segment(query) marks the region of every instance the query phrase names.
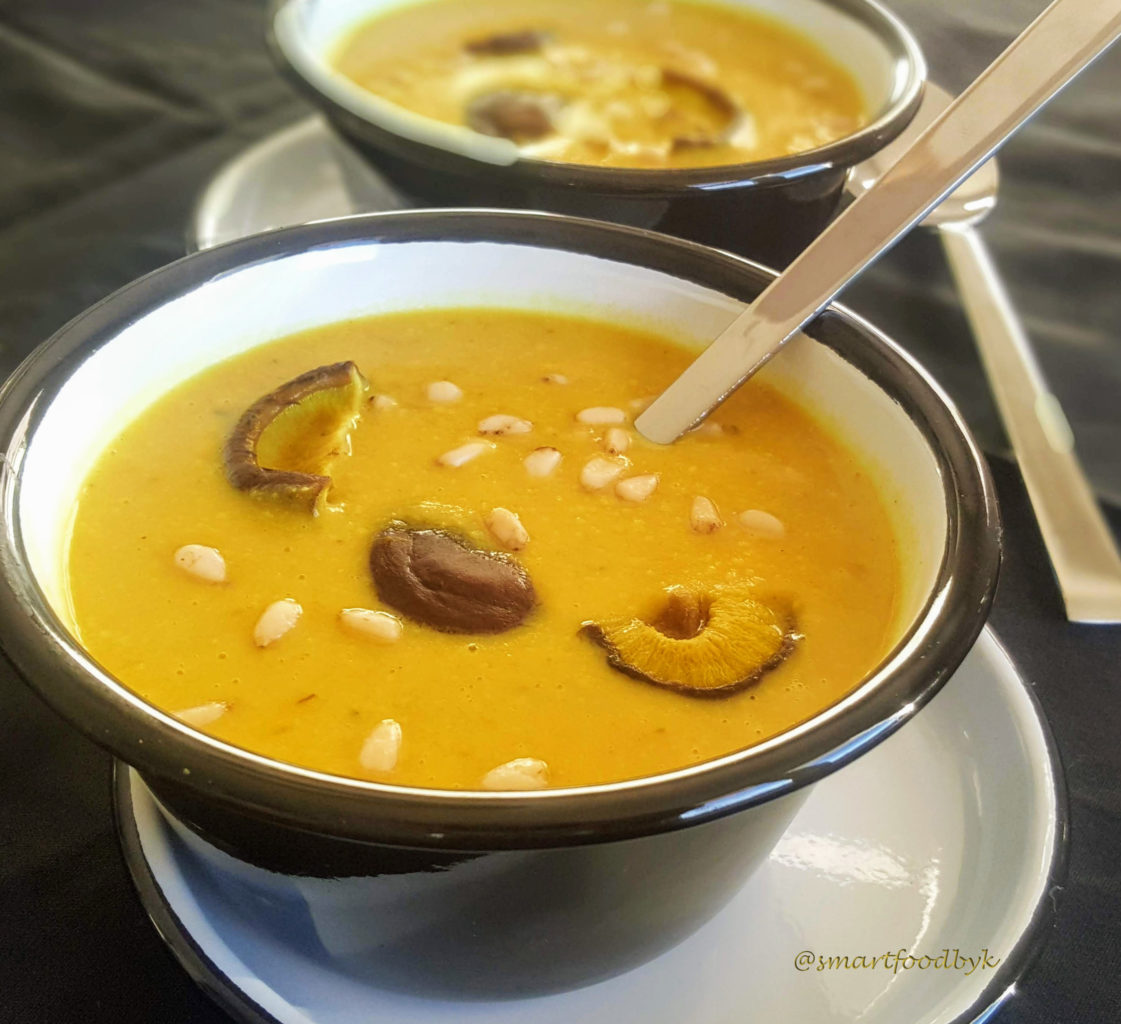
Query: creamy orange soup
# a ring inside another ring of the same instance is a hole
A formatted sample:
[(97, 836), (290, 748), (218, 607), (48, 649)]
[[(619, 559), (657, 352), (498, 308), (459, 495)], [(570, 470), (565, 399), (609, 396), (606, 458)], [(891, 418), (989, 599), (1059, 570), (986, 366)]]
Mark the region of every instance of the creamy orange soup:
[[(529, 758), (530, 785), (580, 786), (676, 769), (754, 744), (818, 712), (848, 692), (887, 652), (900, 589), (900, 567), (888, 511), (863, 463), (794, 402), (755, 379), (719, 409), (711, 423), (669, 447), (646, 443), (629, 425), (637, 409), (685, 367), (691, 354), (665, 338), (620, 326), (563, 316), (483, 309), (408, 313), (344, 322), (285, 338), (220, 364), (165, 395), (127, 426), (91, 471), (78, 503), (70, 550), (70, 588), (80, 639), (100, 662), (144, 698), (214, 736), (273, 758), (343, 775), (431, 787), (477, 788), (498, 765)], [(672, 689), (621, 672), (582, 624), (656, 613), (673, 587), (759, 597), (791, 626), (791, 650), (780, 665), (734, 693), (707, 697)], [(315, 366), (353, 359), (369, 383), (348, 447), (330, 466), (332, 484), (317, 512), (306, 504), (234, 489), (222, 461), (223, 447), (243, 412), (264, 394)], [(371, 574), (371, 546), (389, 523), (402, 522), (444, 530), (517, 566), (533, 584), (534, 602), (523, 622), (500, 633), (441, 632), (382, 601)], [(183, 555), (188, 544), (219, 553), (224, 574)]]
[(856, 130), (867, 120), (863, 99), (853, 77), (811, 41), (777, 21), (740, 7), (701, 3), (630, 0), (435, 0), (398, 7), (361, 25), (342, 42), (333, 61), (353, 82), (419, 115), (514, 140), (526, 156), (563, 162), (629, 167), (678, 167), (719, 165), (777, 157), (822, 146)]

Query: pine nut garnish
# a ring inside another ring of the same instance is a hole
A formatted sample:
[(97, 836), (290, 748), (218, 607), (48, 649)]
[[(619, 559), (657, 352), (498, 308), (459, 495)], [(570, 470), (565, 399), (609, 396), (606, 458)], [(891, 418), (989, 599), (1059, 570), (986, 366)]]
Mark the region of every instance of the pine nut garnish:
[(782, 521), (773, 515), (761, 510), (753, 509), (741, 512), (737, 518), (741, 526), (753, 534), (762, 537), (776, 539), (785, 536), (785, 527)]
[(377, 394), (371, 399), (371, 403), (376, 410), (386, 410), (397, 407), (399, 403), (392, 397), (386, 394)]
[(501, 436), (511, 434), (522, 434), (529, 433), (534, 425), (529, 421), (515, 416), (503, 414), (497, 414), (485, 418), (478, 423), (478, 430), (481, 435), (488, 435)]
[(615, 490), (618, 497), (629, 502), (639, 503), (644, 501), (652, 495), (657, 488), (660, 477), (656, 474), (646, 474), (625, 479), (616, 484)]
[(549, 780), (549, 769), (546, 762), (535, 758), (515, 758), (491, 770), (483, 777), (482, 784), (484, 789), (495, 791), (537, 790), (547, 787)]
[(546, 383), (561, 385), (565, 385), (569, 383), (568, 379), (565, 375), (558, 373), (550, 373), (542, 376), (542, 381)]
[(293, 599), (287, 598), (271, 603), (261, 615), (256, 624), (253, 637), (256, 645), (263, 648), (274, 643), (294, 628), (303, 612), (301, 605)]
[(401, 621), (395, 616), (388, 612), (363, 608), (345, 608), (340, 611), (340, 620), (349, 629), (371, 639), (384, 644), (393, 643), (400, 639), (403, 629)]
[(625, 422), (627, 418), (626, 413), (621, 409), (613, 407), (590, 407), (579, 411), (576, 415), (576, 420), (581, 423), (591, 425), (604, 425), (619, 424)]
[(371, 771), (388, 772), (393, 770), (397, 764), (402, 738), (402, 728), (396, 720), (389, 718), (381, 721), (373, 730), (364, 742), (359, 755), (359, 761), (363, 768)]
[(484, 517), (486, 527), (499, 543), (508, 550), (514, 552), (522, 550), (528, 543), (530, 539), (529, 535), (517, 514), (501, 507), (496, 507)]
[(210, 702), (174, 712), (174, 716), (184, 723), (197, 728), (204, 727), (218, 720), (228, 709), (228, 705), (222, 702)]
[(722, 520), (714, 503), (706, 497), (698, 496), (693, 499), (690, 517), (690, 524), (693, 530), (699, 533), (706, 534), (714, 533), (724, 525), (724, 521)]
[(226, 578), (226, 565), (223, 557), (216, 548), (195, 544), (188, 544), (179, 548), (173, 556), (176, 565), (189, 574), (201, 580), (213, 583), (224, 582)]
[(456, 402), (463, 398), (463, 391), (456, 385), (449, 381), (444, 380), (430, 383), (427, 388), (427, 396), (430, 401), (443, 404)]
[(560, 451), (553, 447), (537, 447), (525, 457), (523, 463), (530, 476), (537, 477), (546, 477), (553, 473), (561, 461), (562, 455)]
[(625, 467), (625, 462), (601, 456), (595, 456), (588, 461), (580, 472), (580, 484), (589, 491), (597, 491), (602, 490), (612, 483), (623, 471)]
[(620, 427), (611, 427), (606, 431), (603, 442), (604, 449), (610, 455), (620, 455), (626, 452), (630, 447), (631, 439), (629, 432)]
[(493, 446), (485, 442), (476, 441), (467, 443), (457, 448), (451, 450), (438, 457), (436, 461), (441, 465), (455, 468), (461, 466), (474, 459)]

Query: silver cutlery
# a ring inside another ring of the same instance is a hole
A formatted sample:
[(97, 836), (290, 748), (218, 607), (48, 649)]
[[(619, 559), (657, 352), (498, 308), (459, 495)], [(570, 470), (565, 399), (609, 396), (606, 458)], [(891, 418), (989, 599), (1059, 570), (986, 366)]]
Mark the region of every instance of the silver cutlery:
[[(858, 274), (948, 196), (1022, 124), (1121, 35), (1121, 0), (1055, 0), (959, 97), (938, 115), (872, 186), (860, 195), (799, 257), (754, 300), (635, 421), (636, 429), (650, 440), (668, 444), (699, 422), (763, 365)], [(969, 223), (939, 224), (995, 393), (1023, 471), (1036, 510), (1058, 574), (1069, 617), (1076, 621), (1121, 622), (1121, 562), (1072, 451), (1064, 420), (1046, 386), (981, 243), (972, 229)], [(975, 209), (979, 219), (992, 205), (991, 196)]]

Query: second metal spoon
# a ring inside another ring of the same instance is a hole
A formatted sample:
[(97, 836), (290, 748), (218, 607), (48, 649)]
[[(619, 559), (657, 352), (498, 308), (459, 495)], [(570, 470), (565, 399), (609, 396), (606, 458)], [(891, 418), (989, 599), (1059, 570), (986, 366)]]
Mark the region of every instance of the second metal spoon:
[[(973, 227), (995, 207), (999, 175), (994, 160), (989, 160), (927, 215), (921, 224), (939, 233), (995, 399), (1015, 455), (1053, 567), (1069, 621), (1121, 624), (1121, 557), (1073, 448), (1073, 435), (1059, 403), (1047, 384), (983, 241)], [(902, 137), (851, 171), (846, 188), (855, 197), (868, 190), (895, 162), (916, 136), (952, 102), (952, 96), (937, 86), (927, 82), (920, 110)]]

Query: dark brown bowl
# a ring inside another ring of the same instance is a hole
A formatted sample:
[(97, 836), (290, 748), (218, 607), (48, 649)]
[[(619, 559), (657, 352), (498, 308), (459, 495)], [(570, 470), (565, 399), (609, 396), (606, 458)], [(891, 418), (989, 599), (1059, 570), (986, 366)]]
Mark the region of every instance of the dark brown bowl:
[[(918, 109), (927, 68), (918, 45), (901, 21), (874, 0), (795, 0), (782, 6), (780, 15), (824, 45), (863, 82), (873, 110), (867, 126), (828, 145), (786, 157), (748, 163), (690, 169), (625, 169), (559, 163), (518, 157), (513, 144), (417, 117), (378, 99), (333, 70), (325, 57), (347, 28), (382, 5), (376, 0), (363, 4), (333, 5), (322, 0), (274, 0), (267, 33), (272, 53), (292, 84), (324, 113), (346, 142), (417, 206), (468, 206), (541, 210), (611, 221), (656, 230), (735, 252), (782, 268), (824, 228), (839, 204), (847, 170), (871, 156), (901, 133)], [(738, 0), (748, 7), (766, 7), (760, 0)]]
[(408, 913), (368, 915), (368, 969), (386, 984), (452, 991), (524, 993), (587, 983), (647, 959), (684, 938), (717, 911), (773, 847), (813, 783), (865, 753), (910, 719), (941, 687), (977, 639), (993, 595), (999, 557), (999, 525), (991, 482), (967, 430), (936, 384), (893, 343), (847, 311), (832, 308), (764, 371), (776, 386), (799, 388), (873, 460), (882, 460), (899, 508), (909, 509), (905, 589), (895, 648), (847, 697), (780, 736), (708, 762), (655, 776), (588, 787), (513, 793), (420, 789), (338, 777), (271, 760), (208, 737), (145, 702), (87, 654), (66, 621), (65, 539), (70, 513), (89, 463), (140, 408), (189, 375), (250, 346), (304, 327), (392, 309), (488, 304), (566, 309), (623, 320), (643, 316), (700, 344), (764, 288), (774, 273), (733, 256), (636, 229), (545, 214), (474, 211), (423, 211), (341, 219), (264, 234), (189, 256), (126, 287), (73, 321), (31, 354), (0, 391), (0, 646), (30, 685), (75, 726), (141, 772), (207, 868), (252, 914), (268, 916), (278, 930), (339, 907), (377, 906), (382, 887), (395, 893), (407, 878)]

